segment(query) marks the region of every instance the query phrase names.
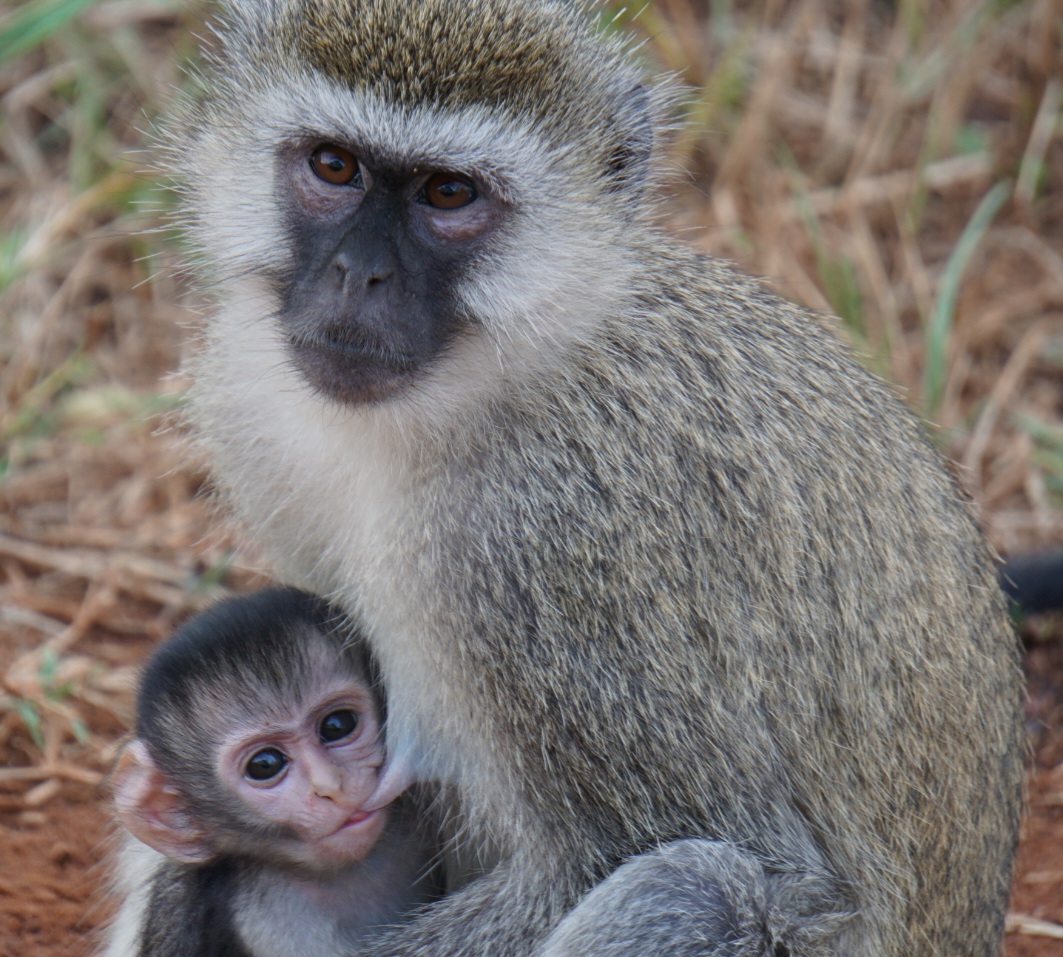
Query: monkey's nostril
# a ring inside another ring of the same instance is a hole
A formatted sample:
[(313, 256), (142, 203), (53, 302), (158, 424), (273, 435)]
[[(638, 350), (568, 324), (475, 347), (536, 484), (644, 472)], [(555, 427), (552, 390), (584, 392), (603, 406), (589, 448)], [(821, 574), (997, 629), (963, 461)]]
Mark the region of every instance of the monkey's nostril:
[(341, 260), (337, 259), (332, 263), (330, 275), (337, 289), (342, 289), (347, 279), (348, 270), (345, 264)]
[(394, 269), (389, 269), (385, 270), (380, 270), (369, 275), (366, 285), (370, 288), (384, 283), (394, 275)]

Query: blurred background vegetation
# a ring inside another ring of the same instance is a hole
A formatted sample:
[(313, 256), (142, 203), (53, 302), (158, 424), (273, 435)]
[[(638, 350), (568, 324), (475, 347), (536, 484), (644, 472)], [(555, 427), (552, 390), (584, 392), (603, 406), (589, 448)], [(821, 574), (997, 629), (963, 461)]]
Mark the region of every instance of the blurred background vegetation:
[[(629, 34), (652, 69), (671, 74), (686, 95), (664, 161), (669, 173), (661, 217), (675, 234), (764, 278), (781, 294), (835, 316), (867, 366), (897, 385), (954, 461), (994, 547), (1006, 554), (1063, 541), (1063, 0), (638, 0), (600, 4), (604, 28)], [(69, 810), (99, 780), (115, 736), (127, 726), (132, 672), (152, 641), (224, 588), (253, 583), (255, 559), (204, 505), (202, 468), (180, 444), (181, 356), (206, 305), (186, 282), (147, 144), (152, 126), (181, 87), (210, 10), (197, 0), (0, 0), (0, 678), (0, 802), (24, 827)], [(1063, 712), (1056, 694), (1030, 698), (1038, 729), (1063, 727)]]

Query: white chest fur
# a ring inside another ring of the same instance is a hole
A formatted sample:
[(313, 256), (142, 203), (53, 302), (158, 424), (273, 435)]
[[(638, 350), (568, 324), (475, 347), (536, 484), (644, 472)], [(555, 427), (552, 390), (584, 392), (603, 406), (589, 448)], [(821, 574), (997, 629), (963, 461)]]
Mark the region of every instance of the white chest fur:
[[(476, 717), (459, 693), (464, 678), (453, 659), (454, 637), (439, 633), (431, 586), (418, 575), (432, 541), (412, 537), (409, 515), (440, 507), (413, 464), (415, 449), (447, 400), (447, 381), (423, 383), (415, 404), (398, 401), (360, 411), (338, 408), (313, 395), (289, 363), (281, 341), (268, 322), (256, 317), (253, 302), (242, 309), (232, 305), (214, 318), (207, 350), (197, 362), (197, 385), (191, 415), (214, 466), (217, 482), (248, 528), (265, 547), (283, 579), (333, 599), (362, 618), (381, 668), (388, 693), (388, 753), (409, 763), (419, 778), (452, 781), (485, 796), (490, 787), (489, 751), (475, 740)], [(449, 368), (479, 361), (475, 342), (464, 355), (452, 357)]]

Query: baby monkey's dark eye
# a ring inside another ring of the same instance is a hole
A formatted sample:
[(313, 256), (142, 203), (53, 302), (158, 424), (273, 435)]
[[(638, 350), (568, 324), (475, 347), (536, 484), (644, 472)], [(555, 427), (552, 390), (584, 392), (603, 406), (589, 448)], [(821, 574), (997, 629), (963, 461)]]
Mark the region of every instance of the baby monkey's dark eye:
[(268, 747), (254, 753), (246, 763), (244, 773), (247, 778), (256, 782), (263, 782), (268, 781), (276, 777), (284, 771), (288, 764), (288, 757), (276, 748)]
[(310, 158), (310, 165), (317, 176), (324, 181), (333, 185), (357, 185), (360, 181), (360, 173), (357, 158), (348, 150), (332, 144), (325, 144), (316, 148)]
[(358, 717), (353, 711), (345, 709), (333, 712), (325, 716), (320, 725), (319, 735), (322, 742), (329, 743), (338, 741), (350, 735), (356, 727), (358, 722)]
[(425, 184), (418, 197), (421, 202), (438, 209), (448, 210), (460, 208), (470, 204), (477, 198), (478, 194), (474, 184), (466, 178), (453, 173), (441, 172), (433, 175)]

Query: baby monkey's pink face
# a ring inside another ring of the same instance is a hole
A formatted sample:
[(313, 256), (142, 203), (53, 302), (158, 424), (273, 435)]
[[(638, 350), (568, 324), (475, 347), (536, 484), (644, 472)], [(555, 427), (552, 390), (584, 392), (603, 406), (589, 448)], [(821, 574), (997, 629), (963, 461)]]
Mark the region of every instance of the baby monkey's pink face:
[(318, 685), (307, 699), (272, 708), (256, 727), (236, 727), (222, 738), (218, 752), (218, 772), (223, 785), (260, 819), (289, 827), (300, 846), (288, 848), (289, 853), (309, 865), (340, 864), (367, 856), (386, 824), (387, 808), (365, 811), (364, 806), (375, 790), (384, 756), (378, 712), (367, 686), (339, 675)]

